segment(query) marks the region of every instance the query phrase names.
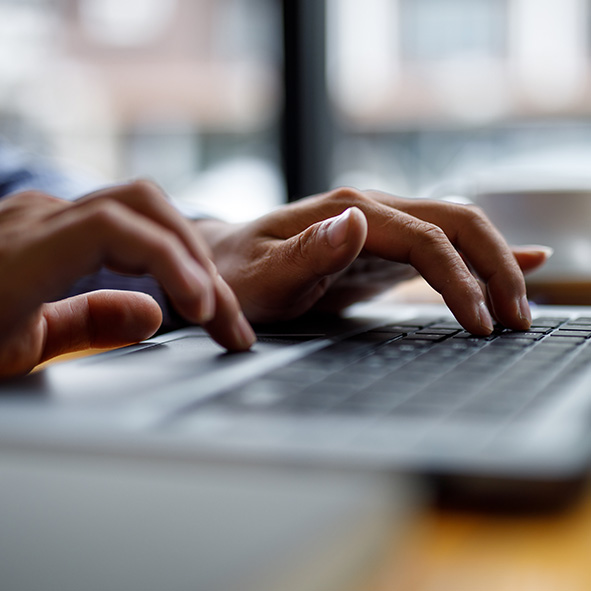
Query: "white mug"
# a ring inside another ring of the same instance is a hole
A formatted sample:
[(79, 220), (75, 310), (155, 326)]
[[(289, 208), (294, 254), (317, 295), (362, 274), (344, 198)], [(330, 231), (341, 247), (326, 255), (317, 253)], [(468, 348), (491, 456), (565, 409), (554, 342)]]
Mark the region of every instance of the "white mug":
[(471, 196), (471, 200), (482, 208), (510, 244), (536, 244), (548, 246), (554, 249), (554, 253), (544, 266), (530, 275), (528, 280), (563, 282), (591, 281), (591, 189), (547, 189), (507, 190), (478, 193)]

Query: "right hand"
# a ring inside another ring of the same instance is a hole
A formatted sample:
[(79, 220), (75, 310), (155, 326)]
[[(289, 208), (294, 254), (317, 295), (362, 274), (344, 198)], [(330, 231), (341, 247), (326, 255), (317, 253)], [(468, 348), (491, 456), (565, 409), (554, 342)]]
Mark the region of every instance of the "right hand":
[(191, 226), (171, 205), (157, 186), (144, 180), (99, 191), (72, 203), (35, 191), (24, 192), (7, 197), (0, 202), (0, 378), (25, 373), (39, 363), (56, 355), (92, 347), (113, 347), (132, 343), (149, 337), (158, 329), (162, 318), (161, 309), (148, 295), (130, 292), (98, 291), (63, 300), (59, 299), (79, 277), (96, 271), (103, 265), (114, 271), (129, 274), (151, 274), (158, 280), (179, 313), (190, 322), (203, 324), (214, 339), (223, 346), (232, 350), (249, 349), (255, 337), (232, 291), (220, 276), (211, 260), (208, 248)]
[(247, 317), (253, 322), (281, 320), (295, 317), (316, 306), (337, 311), (354, 302), (372, 297), (412, 273), (420, 273), (443, 298), (460, 323), (474, 334), (487, 335), (493, 330), (493, 317), (509, 328), (523, 330), (529, 328), (531, 319), (523, 273), (544, 263), (547, 254), (539, 249), (511, 249), (481, 209), (446, 202), (402, 198), (379, 192), (340, 188), (324, 194), (313, 196), (279, 208), (260, 218), (244, 224), (227, 224), (214, 220), (201, 220), (193, 224), (205, 237), (213, 251), (215, 263), (238, 297)]

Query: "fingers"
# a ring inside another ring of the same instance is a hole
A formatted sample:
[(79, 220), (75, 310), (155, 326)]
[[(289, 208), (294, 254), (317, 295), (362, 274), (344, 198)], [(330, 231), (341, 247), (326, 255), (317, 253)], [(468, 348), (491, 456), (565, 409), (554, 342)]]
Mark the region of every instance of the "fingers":
[(433, 288), (439, 292), (452, 312), (464, 327), (475, 334), (489, 334), (493, 329), (493, 322), (478, 282), (444, 232), (439, 226), (385, 206), (373, 207), (368, 214), (369, 229), (366, 245), (368, 251), (384, 258), (408, 263), (415, 267)]
[(554, 250), (550, 247), (539, 245), (528, 245), (526, 246), (512, 246), (511, 248), (519, 266), (524, 273), (530, 272), (542, 266), (552, 255)]
[(153, 335), (161, 324), (162, 314), (157, 303), (150, 296), (140, 293), (104, 290), (86, 294), (44, 305), (42, 311), (46, 327), (46, 335), (40, 361), (44, 361), (61, 354), (92, 348), (107, 348), (123, 346), (141, 341)]
[[(328, 302), (332, 293), (343, 287), (348, 294), (336, 293), (338, 302), (352, 302), (361, 292), (353, 294), (346, 280), (348, 272), (354, 270), (351, 264), (361, 252), (395, 262), (408, 264), (417, 269), (442, 296), (454, 314), (466, 329), (477, 334), (489, 334), (493, 328), (493, 321), (487, 303), (498, 320), (510, 328), (525, 329), (531, 324), (521, 265), (525, 271), (541, 263), (544, 254), (516, 250), (515, 255), (497, 231), (479, 209), (450, 203), (397, 198), (386, 194), (345, 188), (305, 199), (279, 209), (254, 222), (224, 231), (221, 239), (213, 238), (212, 243), (220, 269), (235, 290), (249, 318), (256, 321), (293, 317), (307, 310), (321, 298)], [(345, 237), (340, 247), (337, 239), (329, 240), (331, 224), (335, 234), (338, 227)], [(486, 286), (484, 295), (477, 279), (482, 279)], [(240, 261), (240, 272), (236, 272), (236, 258)]]
[(181, 216), (168, 200), (165, 193), (154, 183), (144, 180), (138, 180), (131, 183), (110, 187), (91, 194), (78, 201), (77, 205), (81, 206), (90, 201), (113, 200), (125, 205), (138, 214), (148, 218), (175, 234), (199, 263), (213, 276), (215, 272), (215, 267), (211, 260), (211, 253), (205, 241), (200, 238), (198, 234), (194, 232), (192, 227), (188, 220)]
[(248, 348), (254, 340), (254, 335), (230, 289), (218, 276), (207, 247), (187, 221), (170, 206), (159, 189), (150, 183), (134, 183), (99, 192), (73, 204), (35, 191), (17, 194), (0, 202), (0, 273), (5, 289), (0, 290), (0, 304), (5, 313), (0, 315), (0, 377), (24, 373), (41, 361), (62, 353), (92, 347), (111, 347), (129, 344), (150, 337), (162, 322), (160, 307), (149, 296), (127, 292), (95, 292), (58, 302), (75, 280), (104, 266), (121, 273), (152, 275), (158, 280), (179, 312), (189, 321), (208, 325), (214, 338), (223, 346), (233, 350)]
[(180, 313), (190, 321), (201, 322), (210, 320), (215, 310), (213, 283), (210, 276), (188, 251), (177, 236), (151, 220), (140, 215), (115, 201), (97, 201), (89, 202), (82, 207), (72, 207), (47, 220), (43, 228), (44, 233), (35, 244), (35, 252), (30, 253), (29, 283), (35, 281), (49, 291), (57, 287), (62, 289), (80, 276), (97, 270), (102, 264), (118, 272), (136, 274), (150, 273), (162, 284)]
[(219, 274), (215, 276), (216, 311), (215, 317), (209, 322), (205, 324), (205, 328), (214, 339), (231, 351), (240, 351), (249, 349), (256, 340), (255, 334), (240, 308), (236, 297), (231, 289)]
[(188, 222), (168, 203), (159, 189), (150, 183), (138, 182), (98, 192), (66, 207), (48, 207), (46, 217), (34, 228), (29, 224), (32, 237), (21, 251), (13, 273), (22, 285), (14, 290), (24, 298), (19, 305), (22, 315), (35, 309), (41, 302), (59, 298), (71, 283), (80, 276), (96, 271), (103, 265), (117, 272), (129, 274), (150, 274), (158, 280), (181, 315), (192, 323), (209, 324), (218, 314), (231, 324), (227, 331), (219, 329), (220, 321), (213, 324), (217, 340), (222, 346), (234, 349), (248, 348), (252, 342), (236, 299), (226, 296), (227, 286), (221, 288), (215, 267), (209, 258), (209, 250)]
[[(334, 210), (353, 205), (362, 210), (368, 220), (368, 232), (364, 250), (386, 259), (412, 264), (442, 296), (458, 320), (469, 330), (477, 334), (488, 334), (492, 329), (492, 320), (477, 278), (485, 283), (493, 314), (506, 326), (516, 329), (526, 329), (530, 323), (530, 312), (526, 297), (524, 278), (515, 257), (503, 238), (479, 209), (450, 203), (398, 198), (378, 192), (361, 192), (350, 189), (340, 189), (324, 195), (304, 200), (285, 214), (281, 222), (285, 232), (300, 231), (297, 224), (305, 224), (315, 215), (334, 215)], [(531, 255), (525, 255), (520, 258), (526, 266), (535, 263)]]
[[(114, 191), (99, 192), (92, 197), (94, 203), (103, 199), (113, 199), (124, 204), (133, 212), (158, 224), (160, 231), (160, 240), (165, 240), (172, 248), (172, 260), (166, 255), (161, 258), (162, 244), (157, 238), (155, 246), (150, 241), (154, 236), (148, 237), (147, 253), (154, 249), (150, 257), (151, 264), (146, 271), (160, 280), (179, 312), (189, 320), (203, 324), (217, 342), (230, 350), (246, 350), (255, 342), (254, 333), (241, 311), (238, 301), (227, 284), (222, 280), (210, 258), (211, 254), (205, 242), (186, 220), (164, 199), (162, 191), (152, 183), (139, 181)], [(193, 283), (193, 291), (185, 284), (186, 277), (174, 274), (178, 266), (173, 262), (176, 258), (189, 267), (189, 283)], [(126, 266), (137, 264), (127, 256), (123, 261), (117, 252), (115, 261), (107, 260), (106, 264), (125, 271)], [(142, 239), (138, 232), (134, 238), (134, 245), (141, 244)], [(123, 252), (133, 255), (132, 244)], [(146, 221), (142, 219), (142, 229), (146, 228)]]
[[(461, 205), (423, 200), (395, 200), (398, 207), (419, 220), (426, 220), (444, 233), (447, 241), (452, 248), (459, 251), (470, 267), (486, 286), (489, 303), (495, 317), (504, 325), (510, 328), (521, 330), (528, 328), (531, 322), (531, 314), (527, 300), (524, 277), (513, 253), (501, 235), (480, 209)], [(441, 278), (437, 277), (437, 283), (432, 285), (440, 292), (454, 313), (461, 304), (462, 296), (462, 287), (466, 286), (470, 306), (474, 308), (476, 301), (475, 283), (471, 282), (469, 286), (460, 277), (466, 273), (463, 268), (459, 274), (452, 269), (452, 283), (449, 287), (450, 299), (446, 299), (445, 286), (440, 283)], [(442, 242), (436, 248), (440, 254), (450, 248)], [(422, 274), (426, 276), (423, 268), (417, 267)], [(449, 257), (448, 264), (452, 263)]]

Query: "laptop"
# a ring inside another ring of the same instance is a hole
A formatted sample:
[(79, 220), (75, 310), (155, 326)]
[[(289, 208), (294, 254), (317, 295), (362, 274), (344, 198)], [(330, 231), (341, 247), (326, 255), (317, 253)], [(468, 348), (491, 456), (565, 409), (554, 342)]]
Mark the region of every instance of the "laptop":
[(340, 318), (310, 315), (291, 322), (257, 327), (259, 340), (250, 352), (233, 354), (222, 351), (198, 326), (162, 335), (136, 345), (90, 357), (52, 365), (42, 371), (0, 385), (0, 446), (31, 449), (80, 449), (178, 459), (192, 457), (353, 468), (419, 474), (431, 483), (442, 498), (535, 505), (560, 502), (572, 497), (585, 481), (591, 455), (591, 307), (534, 306), (531, 330), (517, 333), (498, 326), (491, 337), (476, 337), (464, 331), (443, 305), (403, 305), (382, 301), (354, 306)]
[(401, 541), (416, 504), (415, 490), (405, 479), (345, 471), (216, 462), (109, 456), (82, 450), (66, 453), (1, 450), (0, 455), (0, 588), (9, 591), (201, 591), (344, 591), (364, 588), (363, 584), (379, 568), (386, 549)]

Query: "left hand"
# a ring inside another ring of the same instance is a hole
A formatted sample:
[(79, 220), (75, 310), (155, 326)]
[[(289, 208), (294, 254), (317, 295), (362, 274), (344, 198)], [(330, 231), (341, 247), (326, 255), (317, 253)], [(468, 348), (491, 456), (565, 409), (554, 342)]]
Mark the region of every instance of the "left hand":
[(247, 350), (254, 340), (254, 334), (243, 316), (235, 296), (219, 275), (210, 259), (207, 247), (185, 219), (172, 206), (158, 187), (145, 180), (97, 191), (73, 203), (36, 191), (13, 194), (0, 201), (0, 378), (25, 374), (37, 364), (60, 354), (84, 349), (122, 346), (147, 338), (157, 330), (162, 318), (158, 304), (148, 295), (126, 291), (97, 291), (62, 299), (75, 280), (97, 270), (103, 265), (114, 271), (127, 274), (149, 274), (158, 280), (179, 313), (189, 322), (202, 323), (211, 336), (227, 349)]

